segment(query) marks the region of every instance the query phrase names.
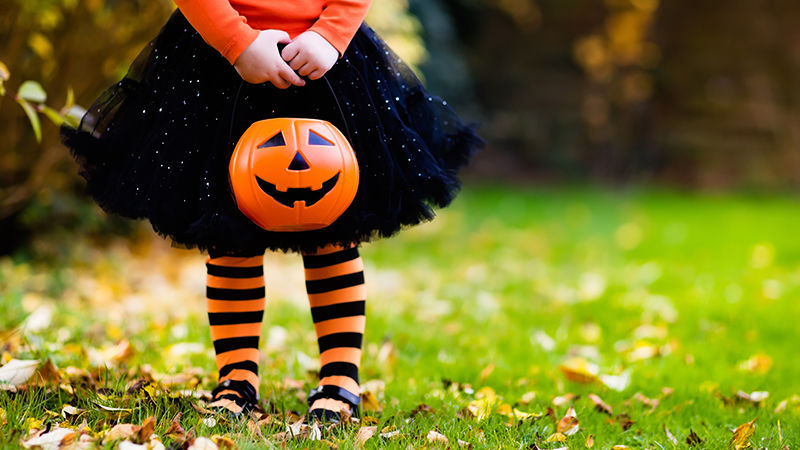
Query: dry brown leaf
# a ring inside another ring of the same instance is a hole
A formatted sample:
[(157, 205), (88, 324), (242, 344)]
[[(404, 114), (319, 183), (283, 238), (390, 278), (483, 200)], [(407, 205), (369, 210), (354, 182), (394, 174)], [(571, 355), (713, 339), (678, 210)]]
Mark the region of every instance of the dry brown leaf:
[(586, 448), (591, 448), (593, 447), (595, 442), (594, 440), (594, 436), (593, 434), (589, 434), (589, 435), (587, 438), (585, 445)]
[(750, 439), (755, 430), (755, 423), (758, 418), (754, 418), (753, 420), (740, 425), (733, 432), (733, 436), (730, 442), (729, 446), (736, 450), (747, 448), (751, 447)]
[(33, 376), (40, 364), (40, 360), (21, 360), (13, 359), (0, 368), (0, 385), (8, 385), (16, 387), (23, 385)]
[(185, 439), (186, 433), (180, 424), (181, 412), (178, 412), (171, 422), (170, 426), (164, 434), (182, 442)]
[(137, 434), (137, 442), (143, 444), (148, 441), (149, 441), (154, 432), (155, 426), (155, 420), (153, 416), (150, 416), (143, 422), (140, 429)]
[(704, 442), (691, 428), (690, 432), (686, 439), (686, 443), (691, 446), (700, 445)]
[(678, 445), (678, 441), (675, 437), (668, 429), (665, 424), (663, 427), (667, 438), (672, 444), (677, 445)]
[(362, 405), (363, 410), (371, 412), (382, 412), (382, 406), (375, 395), (370, 391), (366, 390), (361, 393), (361, 397)]
[(592, 393), (587, 396), (592, 402), (597, 410), (613, 416), (613, 411), (611, 407), (607, 404), (597, 395)]
[(59, 384), (61, 380), (58, 370), (50, 359), (48, 359), (38, 366), (34, 374), (30, 380), (30, 384), (38, 386), (44, 386), (52, 384), (55, 385)]
[(643, 405), (648, 406), (652, 409), (655, 409), (659, 404), (659, 400), (657, 399), (652, 399), (647, 397), (641, 393), (638, 393), (634, 395), (634, 399), (642, 403)]
[(558, 366), (559, 370), (563, 373), (566, 378), (572, 381), (585, 384), (591, 383), (597, 380), (598, 372), (598, 367), (592, 363), (583, 358), (577, 357), (573, 357), (566, 360), (565, 362)]
[(410, 416), (413, 417), (418, 414), (422, 413), (423, 414), (431, 414), (435, 412), (435, 411), (430, 405), (424, 404), (419, 404), (418, 406), (411, 411)]
[(473, 447), (471, 443), (458, 439), (457, 442), (457, 444), (459, 447), (471, 449)]
[(137, 425), (131, 424), (117, 424), (110, 429), (106, 434), (103, 440), (103, 444), (107, 443), (111, 441), (122, 439), (131, 439), (135, 437), (141, 429), (141, 427)]
[(573, 407), (570, 407), (565, 415), (558, 423), (556, 428), (558, 433), (562, 433), (566, 435), (571, 435), (576, 433), (579, 429), (577, 416), (575, 411)]
[(377, 431), (377, 426), (371, 426), (367, 427), (360, 427), (355, 437), (355, 441), (356, 445), (360, 447), (364, 446), (366, 441), (370, 439)]
[(619, 423), (623, 430), (624, 431), (628, 430), (634, 423), (634, 422), (627, 413), (623, 413), (616, 416), (616, 419)]
[(234, 441), (230, 437), (218, 435), (213, 435), (211, 438), (212, 442), (213, 442), (217, 445), (219, 449), (224, 450), (235, 450), (239, 448)]
[(436, 432), (438, 431), (430, 430), (426, 437), (428, 441), (429, 442), (433, 443), (437, 443), (448, 444), (449, 442), (448, 438), (440, 433)]

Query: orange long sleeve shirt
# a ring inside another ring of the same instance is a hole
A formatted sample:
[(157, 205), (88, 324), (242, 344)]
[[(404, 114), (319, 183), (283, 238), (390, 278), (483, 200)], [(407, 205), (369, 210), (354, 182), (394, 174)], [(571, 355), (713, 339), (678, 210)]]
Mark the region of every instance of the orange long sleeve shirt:
[(367, 13), (371, 0), (173, 0), (189, 22), (200, 34), (207, 43), (219, 51), (232, 65), (241, 53), (255, 40), (259, 30), (276, 29), (285, 31), (293, 38), (305, 31), (310, 30), (317, 32), (343, 54)]

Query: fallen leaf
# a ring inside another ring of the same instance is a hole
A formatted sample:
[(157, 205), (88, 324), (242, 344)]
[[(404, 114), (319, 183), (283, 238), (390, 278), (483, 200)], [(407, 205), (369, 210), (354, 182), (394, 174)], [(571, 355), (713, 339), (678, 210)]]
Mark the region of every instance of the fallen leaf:
[(565, 435), (572, 435), (576, 433), (579, 429), (577, 416), (575, 411), (573, 407), (570, 407), (565, 415), (558, 423), (556, 429), (558, 433), (562, 433)]
[(155, 426), (155, 420), (153, 416), (150, 416), (143, 422), (140, 429), (137, 434), (137, 442), (142, 443), (149, 441), (154, 432)]
[(755, 417), (753, 420), (738, 426), (733, 432), (733, 436), (729, 444), (730, 447), (736, 450), (747, 448), (751, 446), (750, 439), (756, 429), (754, 424), (757, 419)]
[(59, 448), (62, 440), (67, 436), (75, 433), (74, 430), (66, 428), (61, 428), (56, 426), (46, 433), (38, 434), (28, 440), (21, 442), (24, 448), (40, 447), (44, 450), (55, 450)]
[(591, 383), (597, 380), (598, 372), (598, 367), (592, 363), (583, 358), (577, 357), (573, 357), (568, 359), (557, 367), (567, 379), (576, 382), (586, 384)]
[(572, 393), (569, 393), (553, 398), (552, 403), (555, 407), (561, 406), (574, 400), (578, 398), (579, 397), (575, 394)]
[(768, 355), (759, 353), (752, 356), (748, 359), (739, 363), (738, 366), (739, 370), (761, 374), (766, 374), (771, 368), (773, 364), (773, 359)]
[(675, 437), (668, 429), (665, 424), (663, 427), (667, 438), (672, 444), (677, 445), (678, 445), (678, 441)]
[(589, 394), (588, 397), (592, 402), (597, 410), (613, 416), (613, 411), (611, 407), (603, 401), (600, 397), (595, 394)]
[(43, 386), (52, 384), (55, 385), (59, 384), (61, 380), (58, 370), (50, 359), (48, 359), (38, 366), (34, 374), (29, 381), (33, 384), (39, 386)]
[(523, 405), (527, 405), (534, 401), (536, 397), (536, 393), (532, 391), (524, 393), (518, 402)]
[(370, 391), (365, 390), (361, 393), (361, 397), (362, 405), (363, 410), (371, 412), (382, 412), (382, 406), (374, 394)]
[(432, 430), (426, 435), (428, 442), (435, 443), (439, 443), (448, 444), (449, 442), (448, 438), (445, 436), (433, 430)]
[(619, 423), (623, 430), (624, 431), (628, 430), (635, 422), (631, 419), (629, 415), (625, 413), (623, 413), (616, 416), (616, 419)]
[(631, 381), (630, 370), (626, 370), (626, 371), (618, 375), (600, 375), (598, 377), (602, 384), (611, 389), (620, 392), (625, 390), (629, 386)]
[(585, 445), (586, 448), (591, 448), (593, 447), (595, 442), (594, 440), (594, 436), (593, 434), (589, 434), (589, 435), (587, 438)]
[(488, 364), (484, 369), (482, 369), (479, 375), (479, 379), (482, 381), (489, 377), (491, 374), (495, 369), (495, 365), (492, 363)]
[(418, 406), (411, 411), (410, 416), (413, 417), (418, 414), (422, 413), (423, 414), (430, 414), (434, 413), (434, 409), (429, 405), (425, 404), (419, 404)]
[(194, 441), (188, 448), (187, 450), (218, 450), (218, 446), (210, 439), (205, 437), (197, 437)]
[(355, 440), (356, 446), (362, 447), (368, 439), (369, 440), (377, 431), (377, 426), (371, 426), (367, 427), (360, 427), (356, 435)]
[(743, 391), (739, 390), (736, 394), (736, 398), (749, 402), (753, 403), (757, 405), (764, 400), (769, 397), (769, 393), (766, 391), (755, 391), (749, 394)]
[(629, 446), (623, 445), (615, 445), (610, 449), (615, 450), (625, 450), (630, 448)]
[(99, 349), (89, 348), (87, 352), (91, 365), (96, 366), (112, 366), (125, 361), (133, 355), (133, 347), (127, 339), (124, 339), (117, 344)]
[(217, 445), (218, 448), (222, 450), (235, 450), (239, 447), (235, 443), (230, 437), (218, 435), (213, 435), (211, 438), (212, 442)]
[(126, 413), (132, 412), (132, 409), (126, 408), (122, 408), (110, 407), (103, 405), (98, 402), (95, 401), (94, 404), (99, 407), (103, 410), (109, 412), (128, 412)]
[(178, 412), (171, 422), (170, 426), (164, 434), (182, 442), (185, 439), (186, 433), (180, 424), (181, 412)]
[(458, 446), (463, 448), (464, 447), (468, 448), (468, 449), (473, 447), (471, 443), (458, 439), (457, 442)]
[(141, 427), (137, 425), (131, 424), (117, 424), (110, 429), (106, 434), (103, 440), (104, 444), (115, 440), (124, 439), (131, 439), (135, 437), (141, 429)]
[(556, 432), (548, 437), (545, 441), (546, 442), (554, 442), (563, 443), (567, 441), (567, 436), (564, 434), (560, 432)]
[(641, 393), (638, 393), (634, 395), (634, 399), (642, 403), (643, 405), (648, 406), (652, 409), (655, 409), (659, 404), (659, 400), (657, 399), (652, 399), (647, 397)]
[(201, 423), (207, 427), (212, 428), (216, 426), (217, 425), (217, 421), (215, 417), (206, 417), (201, 420)]
[(33, 375), (40, 364), (40, 360), (21, 360), (13, 359), (0, 368), (0, 384), (6, 384), (16, 387), (21, 385), (28, 381)]
[(5, 425), (7, 422), (7, 418), (6, 411), (2, 408), (0, 408), (0, 425)]
[(697, 445), (701, 445), (704, 442), (691, 428), (689, 434), (686, 439), (686, 443), (691, 446)]
[(61, 414), (64, 419), (68, 419), (73, 416), (75, 416), (79, 414), (84, 411), (68, 404), (66, 404), (62, 407)]

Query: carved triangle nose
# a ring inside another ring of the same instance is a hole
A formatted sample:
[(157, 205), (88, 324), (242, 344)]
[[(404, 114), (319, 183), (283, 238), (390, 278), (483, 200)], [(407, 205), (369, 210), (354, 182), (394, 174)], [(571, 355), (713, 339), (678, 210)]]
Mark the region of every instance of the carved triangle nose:
[(309, 164), (307, 162), (300, 153), (301, 152), (296, 152), (292, 161), (288, 168), (290, 170), (298, 171), (302, 170), (306, 170), (310, 168)]

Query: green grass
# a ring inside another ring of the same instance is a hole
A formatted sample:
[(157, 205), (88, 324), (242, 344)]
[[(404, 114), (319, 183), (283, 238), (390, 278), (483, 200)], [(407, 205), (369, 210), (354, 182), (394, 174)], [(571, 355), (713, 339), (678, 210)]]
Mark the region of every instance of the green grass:
[[(367, 440), (367, 447), (432, 445), (425, 438), (430, 429), (478, 448), (583, 448), (589, 434), (595, 435), (595, 447), (675, 448), (664, 432), (665, 425), (684, 449), (690, 429), (703, 439), (702, 448), (726, 448), (735, 427), (757, 417), (752, 443), (756, 448), (800, 447), (800, 401), (790, 399), (800, 392), (800, 302), (800, 201), (789, 196), (688, 194), (650, 190), (614, 191), (586, 188), (564, 189), (485, 187), (466, 191), (433, 222), (363, 248), (369, 293), (366, 344), (362, 365), (362, 380), (384, 380), (383, 411), (366, 413), (378, 420), (379, 428), (392, 425), (402, 432), (400, 438)], [(73, 425), (84, 418), (95, 432), (120, 422), (141, 423), (147, 416), (157, 416), (156, 433), (163, 433), (178, 410), (184, 413), (181, 424), (201, 435), (230, 434), (242, 448), (258, 446), (240, 422), (207, 427), (186, 398), (122, 396), (125, 385), (151, 369), (158, 373), (179, 373), (189, 367), (201, 367), (200, 387), (213, 388), (213, 358), (208, 352), (171, 356), (164, 350), (176, 342), (199, 342), (211, 349), (201, 300), (179, 307), (165, 300), (162, 309), (119, 320), (76, 300), (57, 303), (53, 327), (24, 335), (20, 346), (4, 348), (6, 358), (51, 358), (61, 370), (69, 366), (90, 369), (84, 347), (99, 347), (127, 337), (137, 351), (119, 367), (96, 371), (109, 379), (75, 389), (74, 396), (61, 389), (33, 388), (14, 395), (0, 393), (0, 405), (8, 419), (0, 433), (13, 447), (26, 432), (27, 417), (58, 422), (44, 410), (59, 412), (65, 403), (87, 410)], [(262, 397), (268, 399), (276, 417), (288, 410), (305, 411), (297, 392), (282, 386), (286, 377), (314, 386), (301, 353), (316, 358), (315, 341), (307, 309), (299, 299), (269, 295), (265, 334), (276, 324), (285, 332), (286, 341), (264, 351)], [(0, 262), (0, 301), (0, 331), (15, 327), (31, 308), (24, 303), (34, 291), (44, 298), (58, 298), (73, 278), (63, 262), (49, 264), (8, 260)], [(496, 413), (481, 421), (465, 417), (463, 411), (482, 387), (491, 387), (504, 402), (527, 412), (544, 413), (551, 407), (559, 420), (573, 404), (580, 429), (564, 445), (545, 441), (557, 428), (550, 416), (514, 423)], [(630, 374), (630, 384), (622, 391), (611, 390), (598, 381), (582, 385), (568, 380), (557, 367), (571, 356), (580, 356), (597, 365), (601, 374)], [(290, 441), (288, 445), (351, 448), (357, 427), (324, 431), (324, 442)], [(769, 355), (773, 363), (767, 372), (740, 370), (740, 363), (757, 354)], [(737, 391), (769, 391), (769, 397), (758, 405), (732, 400)], [(91, 271), (95, 261), (113, 274), (117, 263), (97, 261), (104, 254), (82, 251), (85, 270)], [(133, 409), (129, 416), (117, 417), (97, 409), (96, 401)], [(594, 392), (613, 408), (613, 416), (596, 411), (587, 396)], [(631, 348), (662, 348), (659, 356), (634, 361)], [(569, 392), (580, 396), (571, 403), (553, 406), (552, 398)], [(638, 393), (661, 401), (653, 411), (633, 398)], [(284, 428), (279, 420), (261, 430), (269, 440)], [(118, 393), (97, 401), (97, 386), (107, 385)], [(409, 415), (421, 403), (433, 407), (433, 414)], [(624, 431), (618, 415), (627, 414), (634, 423)], [(518, 404), (524, 393), (536, 393), (530, 405)], [(553, 339), (553, 348), (539, 344), (543, 334)], [(177, 318), (171, 308), (187, 309), (186, 317)], [(268, 287), (280, 282), (281, 277), (271, 279), (268, 265)], [(783, 399), (789, 399), (786, 409), (774, 411)], [(34, 284), (21, 279), (38, 275), (41, 280)], [(658, 333), (643, 334), (651, 324)]]

